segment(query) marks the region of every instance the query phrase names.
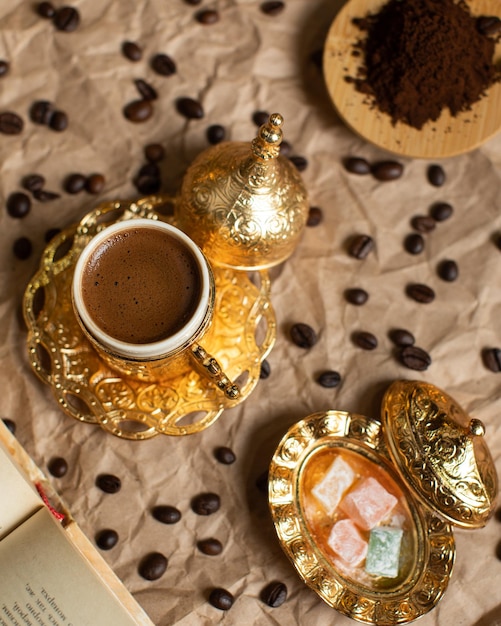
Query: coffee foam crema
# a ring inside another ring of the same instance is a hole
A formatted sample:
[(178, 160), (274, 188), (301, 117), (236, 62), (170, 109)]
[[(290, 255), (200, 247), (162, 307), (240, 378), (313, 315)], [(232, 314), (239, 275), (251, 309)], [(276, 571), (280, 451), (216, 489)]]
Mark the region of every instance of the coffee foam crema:
[(89, 333), (108, 348), (120, 352), (120, 345), (126, 346), (124, 355), (156, 356), (156, 344), (176, 344), (190, 338), (202, 320), (208, 299), (208, 271), (204, 257), (192, 241), (182, 232), (169, 225), (146, 219), (135, 219), (132, 224), (119, 223), (107, 228), (94, 238), (83, 251), (75, 270), (73, 293), (76, 310)]

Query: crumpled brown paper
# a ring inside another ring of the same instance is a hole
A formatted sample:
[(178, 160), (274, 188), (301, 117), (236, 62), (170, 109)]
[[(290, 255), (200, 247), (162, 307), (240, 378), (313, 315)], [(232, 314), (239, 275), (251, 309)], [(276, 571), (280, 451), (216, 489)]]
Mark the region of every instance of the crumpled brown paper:
[[(20, 188), (22, 176), (37, 172), (46, 178), (45, 189), (61, 192), (61, 198), (49, 203), (34, 203), (28, 216), (19, 220), (0, 212), (1, 415), (17, 422), (17, 437), (43, 469), (53, 456), (65, 456), (70, 468), (66, 477), (52, 479), (90, 539), (103, 527), (118, 530), (120, 542), (103, 555), (158, 626), (206, 624), (313, 625), (355, 623), (327, 606), (303, 584), (280, 549), (268, 512), (266, 497), (256, 486), (256, 479), (265, 471), (277, 443), (291, 424), (311, 413), (333, 408), (378, 417), (381, 397), (389, 381), (400, 378), (426, 380), (449, 392), (471, 415), (485, 422), (487, 440), (499, 470), (501, 466), (501, 375), (487, 371), (480, 358), (482, 348), (501, 346), (501, 254), (492, 239), (501, 228), (501, 135), (471, 153), (442, 161), (448, 180), (442, 188), (433, 188), (426, 180), (427, 161), (400, 159), (406, 169), (401, 180), (383, 183), (349, 174), (342, 168), (342, 158), (354, 154), (375, 162), (390, 156), (358, 138), (341, 124), (329, 101), (320, 71), (310, 56), (319, 50), (340, 2), (288, 0), (280, 16), (263, 15), (258, 1), (222, 0), (213, 4), (221, 14), (219, 23), (204, 26), (194, 19), (196, 8), (183, 2), (74, 0), (81, 15), (81, 26), (73, 33), (57, 32), (52, 23), (37, 16), (30, 3), (2, 3), (0, 57), (10, 61), (10, 73), (1, 79), (0, 110), (16, 111), (26, 121), (22, 135), (0, 137), (1, 200)], [(279, 111), (285, 118), (284, 135), (294, 154), (306, 157), (309, 165), (303, 173), (312, 206), (322, 207), (324, 221), (308, 229), (293, 257), (273, 272), (272, 299), (278, 321), (276, 345), (269, 358), (271, 373), (242, 405), (222, 414), (215, 424), (202, 433), (182, 438), (160, 436), (145, 442), (127, 442), (62, 414), (46, 386), (31, 373), (26, 348), (26, 333), (19, 314), (25, 285), (36, 270), (47, 229), (71, 225), (103, 199), (137, 197), (132, 178), (144, 162), (143, 146), (160, 141), (167, 151), (162, 166), (164, 191), (175, 192), (191, 159), (207, 146), (205, 131), (210, 124), (224, 124), (229, 140), (250, 141), (257, 131), (251, 117), (255, 110)], [(499, 591), (501, 564), (494, 551), (501, 538), (501, 524), (493, 518), (482, 531), (456, 531), (457, 557), (448, 590), (438, 606), (420, 620), (421, 626), (482, 626), (501, 611)], [(413, 215), (426, 213), (436, 200), (452, 203), (455, 214), (426, 237), (426, 251), (414, 257), (402, 248)], [(407, 328), (432, 358), (432, 366), (424, 373), (407, 370), (395, 360), (387, 333), (394, 327)], [(133, 125), (122, 116), (123, 106), (138, 97), (133, 79), (147, 79), (159, 92), (150, 121)], [(63, 134), (31, 123), (28, 113), (33, 100), (48, 99), (67, 112), (71, 123)], [(72, 172), (106, 174), (106, 190), (98, 197), (66, 194), (62, 189), (63, 179)], [(170, 559), (166, 574), (155, 583), (141, 579), (136, 567), (144, 554), (159, 550)], [(287, 332), (293, 322), (307, 322), (318, 332), (319, 342), (309, 351), (293, 346)], [(221, 510), (209, 517), (196, 516), (190, 509), (191, 497), (210, 490), (221, 495)], [(259, 598), (260, 590), (273, 579), (287, 583), (288, 599), (280, 608), (270, 609)], [(376, 250), (361, 262), (348, 256), (345, 242), (356, 233), (372, 235)], [(175, 111), (175, 99), (184, 95), (203, 102), (205, 118), (188, 122)], [(434, 303), (419, 305), (404, 295), (407, 282), (425, 282), (437, 292)], [(155, 504), (170, 504), (182, 511), (182, 521), (169, 527), (156, 522), (149, 512)], [(206, 602), (212, 587), (225, 587), (235, 595), (235, 605), (225, 614)], [(155, 75), (148, 60), (160, 51), (176, 60), (177, 73), (169, 78)], [(99, 473), (114, 473), (122, 479), (122, 490), (114, 495), (100, 493), (94, 482)], [(436, 273), (437, 263), (446, 257), (459, 263), (459, 279), (453, 283), (441, 282)], [(380, 344), (370, 353), (354, 346), (350, 335), (359, 329), (375, 333)], [(332, 390), (321, 388), (314, 379), (324, 368), (340, 371), (343, 384)], [(196, 541), (214, 536), (224, 544), (223, 554), (211, 558), (197, 551)], [(12, 255), (13, 241), (23, 235), (33, 240), (34, 253), (22, 262)], [(348, 287), (362, 287), (371, 294), (363, 308), (346, 304), (343, 294)], [(124, 40), (136, 41), (144, 48), (143, 60), (133, 64), (120, 54)], [(213, 453), (217, 446), (231, 446), (238, 459), (232, 466), (218, 464)]]

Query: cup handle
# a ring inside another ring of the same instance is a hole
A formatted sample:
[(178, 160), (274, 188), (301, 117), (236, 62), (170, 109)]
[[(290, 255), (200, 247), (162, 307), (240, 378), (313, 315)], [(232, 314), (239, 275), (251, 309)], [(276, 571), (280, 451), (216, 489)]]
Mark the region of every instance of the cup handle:
[(216, 359), (206, 351), (203, 347), (198, 344), (194, 344), (191, 349), (192, 356), (200, 367), (203, 373), (209, 377), (216, 385), (219, 389), (223, 391), (228, 398), (233, 400), (238, 398), (240, 394), (240, 390), (238, 386), (229, 379), (223, 371), (220, 365)]

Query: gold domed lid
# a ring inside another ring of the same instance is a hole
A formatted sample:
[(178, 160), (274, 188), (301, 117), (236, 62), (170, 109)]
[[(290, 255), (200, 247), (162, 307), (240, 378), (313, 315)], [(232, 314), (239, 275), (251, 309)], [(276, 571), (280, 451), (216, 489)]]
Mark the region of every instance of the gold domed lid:
[(293, 252), (305, 227), (308, 213), (307, 194), (300, 175), (293, 163), (280, 154), (283, 118), (279, 113), (270, 115), (268, 122), (260, 128), (256, 137), (252, 142), (223, 142), (205, 150), (192, 163), (184, 176), (176, 212), (176, 222), (199, 246), (213, 264), (240, 270), (266, 269), (285, 261)]
[(399, 470), (420, 500), (454, 524), (467, 528), (483, 527), (494, 510), (498, 489), (498, 481), (495, 466), (484, 437), (485, 430), (480, 420), (470, 418), (452, 398), (436, 387), (428, 383), (413, 381), (395, 381), (388, 389), (383, 399), (382, 416), (389, 451)]

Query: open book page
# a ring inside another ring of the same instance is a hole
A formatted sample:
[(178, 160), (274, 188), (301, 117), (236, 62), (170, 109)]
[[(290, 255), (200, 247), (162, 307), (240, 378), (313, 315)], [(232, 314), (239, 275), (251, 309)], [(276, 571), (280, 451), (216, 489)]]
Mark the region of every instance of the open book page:
[(42, 626), (137, 626), (137, 622), (116, 600), (94, 571), (88, 567), (78, 551), (65, 536), (66, 532), (54, 518), (48, 509), (44, 507), (4, 538), (0, 543), (0, 625), (16, 626), (20, 624), (32, 624)]
[(0, 507), (0, 540), (14, 528), (25, 520), (44, 505), (34, 486), (30, 484), (25, 476), (16, 464), (5, 446), (0, 439), (0, 500), (2, 504)]
[[(52, 626), (84, 625), (131, 626), (154, 626), (149, 618), (70, 515), (65, 505), (42, 472), (12, 434), (0, 421), (0, 548), (0, 626), (35, 625), (42, 626), (46, 623)], [(71, 609), (71, 619), (51, 621), (44, 609), (42, 588), (46, 591), (49, 598), (58, 597), (65, 608), (68, 602)], [(62, 522), (57, 521), (36, 489), (39, 488), (50, 505), (64, 516)], [(85, 604), (92, 608), (89, 621), (84, 621)], [(34, 611), (24, 619), (19, 611), (25, 616), (29, 604)], [(55, 587), (48, 593), (50, 580)], [(77, 589), (77, 605), (73, 601)]]

